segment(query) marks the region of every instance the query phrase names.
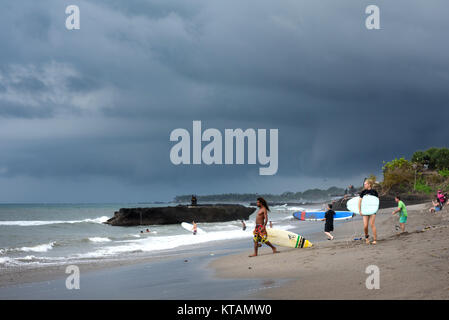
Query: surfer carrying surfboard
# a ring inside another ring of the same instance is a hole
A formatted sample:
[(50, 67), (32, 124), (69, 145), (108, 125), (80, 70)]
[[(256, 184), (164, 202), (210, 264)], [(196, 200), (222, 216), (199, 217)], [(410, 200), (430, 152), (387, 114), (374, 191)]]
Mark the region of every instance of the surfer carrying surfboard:
[(273, 253), (278, 253), (277, 249), (267, 240), (268, 235), (267, 234), (266, 226), (268, 222), (268, 214), (269, 208), (267, 202), (261, 197), (257, 199), (257, 206), (259, 209), (256, 216), (256, 224), (255, 228), (253, 232), (254, 238), (253, 236), (254, 244), (254, 254), (248, 257), (254, 257), (258, 255), (259, 242), (263, 243), (267, 245), (272, 249)]
[(375, 225), (375, 221), (376, 215), (375, 213), (371, 215), (363, 215), (362, 210), (362, 198), (366, 195), (371, 195), (377, 197), (378, 197), (378, 195), (377, 191), (373, 189), (374, 181), (370, 180), (371, 179), (366, 179), (364, 183), (364, 190), (361, 192), (358, 207), (360, 215), (363, 216), (364, 232), (365, 234), (366, 244), (370, 244), (368, 229), (369, 224), (370, 225), (373, 233), (373, 240), (372, 244), (374, 245), (377, 244), (377, 231)]

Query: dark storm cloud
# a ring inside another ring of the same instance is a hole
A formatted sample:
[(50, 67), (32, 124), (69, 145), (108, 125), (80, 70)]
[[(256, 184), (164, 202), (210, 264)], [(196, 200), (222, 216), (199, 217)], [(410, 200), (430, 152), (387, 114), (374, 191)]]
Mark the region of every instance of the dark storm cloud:
[[(0, 53), (0, 107), (1, 137), (0, 177), (8, 178), (54, 179), (47, 187), (58, 196), (64, 195), (58, 186), (65, 180), (90, 181), (94, 186), (105, 184), (100, 192), (106, 199), (121, 183), (130, 189), (122, 198), (129, 199), (147, 189), (156, 197), (192, 192), (203, 193), (238, 191), (279, 192), (335, 183), (343, 184), (371, 173), (378, 174), (383, 162), (397, 156), (409, 157), (417, 149), (446, 145), (449, 92), (449, 47), (445, 31), (449, 26), (446, 13), (449, 6), (445, 1), (358, 1), (256, 1), (142, 1), (77, 1), (70, 3), (47, 1), (8, 1), (0, 16), (2, 49)], [(279, 128), (279, 170), (275, 177), (258, 177), (258, 166), (173, 166), (169, 160), (169, 132), (179, 127), (191, 130), (192, 120), (201, 120), (204, 128)], [(81, 30), (68, 32), (65, 28), (65, 7), (69, 4), (78, 4), (81, 11)], [(371, 3), (381, 7), (381, 30), (369, 31), (364, 27), (365, 9)], [(114, 188), (103, 181), (116, 181)]]

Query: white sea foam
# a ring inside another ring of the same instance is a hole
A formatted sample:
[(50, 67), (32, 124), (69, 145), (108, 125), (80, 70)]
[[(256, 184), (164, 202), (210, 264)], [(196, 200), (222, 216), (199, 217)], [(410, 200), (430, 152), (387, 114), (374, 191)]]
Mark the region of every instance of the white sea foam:
[(91, 219), (87, 219), (71, 222), (72, 223), (90, 222), (93, 223), (102, 223), (106, 222), (109, 218), (108, 216), (102, 216), (97, 218)]
[(106, 237), (92, 237), (87, 239), (89, 239), (89, 241), (94, 242), (108, 242), (112, 241), (112, 240)]
[(66, 224), (85, 223), (102, 223), (106, 222), (109, 218), (110, 217), (104, 216), (92, 219), (76, 220), (70, 220), (66, 221), (60, 220), (47, 220), (49, 221), (34, 220), (26, 221), (28, 220), (22, 221), (0, 221), (0, 225), (9, 226), (39, 226), (44, 225), (59, 224), (63, 224), (68, 223)]
[[(101, 248), (91, 252), (82, 254), (75, 255), (73, 258), (79, 258), (83, 259), (88, 258), (99, 258), (117, 255), (125, 253), (140, 252), (148, 252), (173, 249), (183, 246), (202, 244), (214, 241), (239, 239), (246, 238), (250, 239), (252, 236), (252, 228), (248, 228), (244, 231), (240, 229), (204, 233), (195, 235), (189, 234), (176, 235), (160, 237), (154, 237), (132, 240), (117, 241), (117, 243), (124, 243), (121, 245), (109, 246)], [(287, 225), (285, 226), (275, 226), (276, 229), (288, 230), (294, 228), (294, 226)]]
[(32, 265), (57, 265), (62, 262), (66, 262), (68, 258), (62, 257), (37, 257), (33, 255), (26, 255), (28, 256), (14, 258), (8, 257), (0, 257), (0, 266), (4, 266), (9, 267), (13, 266)]
[(288, 205), (287, 204), (283, 204), (283, 205), (272, 206), (271, 209), (275, 209), (284, 210), (286, 209)]
[(46, 252), (52, 249), (55, 243), (56, 242), (51, 242), (47, 244), (38, 245), (33, 247), (23, 247), (16, 249), (17, 251), (32, 252)]
[(0, 257), (0, 265), (2, 264), (6, 265), (11, 263), (14, 260), (9, 257)]
[(288, 210), (293, 211), (303, 211), (306, 209), (302, 207), (297, 207), (293, 206), (291, 207), (287, 207)]
[(9, 252), (35, 252), (39, 253), (46, 252), (50, 250), (54, 247), (55, 243), (56, 242), (49, 242), (51, 243), (38, 245), (31, 247), (9, 248), (3, 249), (4, 248), (0, 249), (0, 254), (6, 254)]

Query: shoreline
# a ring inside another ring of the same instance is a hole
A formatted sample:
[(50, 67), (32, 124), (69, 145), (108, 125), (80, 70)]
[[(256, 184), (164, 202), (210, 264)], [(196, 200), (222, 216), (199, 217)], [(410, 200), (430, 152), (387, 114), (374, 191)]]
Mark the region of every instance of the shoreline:
[[(126, 278), (130, 271), (135, 277), (129, 279), (130, 285), (138, 279), (150, 281), (145, 269), (156, 268), (167, 281), (165, 285), (172, 294), (168, 299), (182, 298), (184, 293), (180, 291), (179, 296), (173, 288), (177, 281), (186, 282), (193, 281), (188, 277), (172, 281), (170, 270), (176, 267), (189, 271), (190, 277), (201, 279), (202, 286), (193, 282), (190, 286), (194, 299), (231, 299), (235, 297), (242, 299), (355, 299), (373, 298), (373, 295), (361, 295), (341, 294), (346, 290), (336, 283), (339, 295), (331, 295), (332, 290), (323, 288), (323, 283), (334, 283), (328, 272), (341, 275), (339, 271), (349, 269), (352, 275), (346, 280), (351, 280), (357, 272), (361, 285), (367, 276), (361, 270), (361, 261), (368, 261), (369, 256), (382, 253), (381, 247), (388, 246), (390, 251), (397, 251), (396, 245), (387, 245), (394, 240), (413, 237), (418, 228), (431, 224), (440, 227), (424, 232), (428, 234), (448, 225), (447, 212), (445, 221), (441, 218), (427, 219), (431, 217), (414, 214), (429, 206), (425, 204), (408, 206), (409, 222), (413, 216), (414, 223), (407, 225), (409, 233), (398, 237), (391, 234), (394, 228), (391, 214), (393, 208), (380, 210), (376, 218), (376, 225), (378, 229), (378, 245), (366, 248), (366, 244), (352, 240), (363, 232), (361, 218), (357, 216), (347, 221), (340, 221), (335, 223), (334, 241), (327, 241), (323, 232), (309, 232), (305, 237), (314, 243), (314, 247), (307, 249), (278, 248), (282, 252), (274, 257), (268, 247), (261, 248), (259, 257), (249, 259), (248, 254), (252, 252), (252, 239), (238, 239), (226, 242), (220, 241), (198, 245), (186, 250), (163, 252), (149, 256), (85, 262), (78, 263), (82, 276), (105, 285), (99, 280), (109, 274), (114, 274), (117, 279)], [(85, 290), (83, 296), (68, 295), (63, 282), (67, 277), (65, 270), (68, 264), (53, 266), (16, 268), (0, 273), (0, 295), (8, 299), (29, 299), (31, 291), (36, 297), (41, 297), (40, 292), (48, 292), (48, 287), (60, 292), (61, 296), (70, 299), (80, 299), (92, 297), (94, 290), (102, 298), (121, 298), (113, 296), (104, 288)], [(296, 228), (292, 231), (303, 235), (313, 224), (321, 226), (325, 223), (315, 222), (303, 222), (298, 220)], [(123, 292), (122, 299), (131, 299), (139, 285), (135, 284), (133, 288)], [(150, 299), (160, 299), (152, 287), (141, 295)], [(216, 288), (221, 291), (219, 296), (204, 292), (203, 286)], [(444, 294), (438, 295), (432, 290), (432, 296), (448, 297)], [(54, 296), (43, 294), (41, 299), (51, 298)], [(337, 270), (323, 266), (328, 263)], [(447, 253), (447, 246), (439, 249)], [(383, 262), (381, 270), (389, 264)], [(354, 259), (360, 259), (359, 264), (354, 263)], [(295, 294), (298, 290), (302, 291), (300, 295)], [(352, 268), (346, 268), (350, 262)], [(308, 295), (304, 293), (308, 287)], [(439, 283), (445, 283), (443, 278)], [(238, 287), (238, 293), (233, 289)], [(355, 291), (349, 288), (347, 292)], [(140, 295), (135, 299), (142, 299)], [(304, 281), (310, 278), (310, 282)]]
[[(53, 265), (44, 265), (36, 267), (30, 266), (16, 266), (2, 269), (0, 273), (0, 289), (18, 285), (41, 282), (65, 278), (69, 275), (64, 272), (69, 265), (75, 265), (79, 267), (81, 273), (88, 273), (134, 266), (144, 264), (173, 261), (177, 260), (188, 261), (193, 257), (204, 256), (213, 256), (237, 250), (232, 248), (216, 249), (212, 249), (210, 243), (204, 243), (191, 248), (178, 251), (172, 251), (162, 252), (150, 255), (144, 255), (132, 257), (120, 257), (103, 259), (83, 261)], [(240, 240), (233, 240), (228, 243), (232, 244), (240, 242)]]
[[(408, 206), (408, 221), (405, 234), (397, 235), (394, 226), (399, 224), (397, 215), (391, 216), (393, 208), (379, 210), (375, 220), (378, 233), (378, 245), (367, 245), (362, 241), (353, 241), (354, 230), (363, 233), (363, 226), (360, 219), (335, 227), (335, 240), (319, 244), (309, 249), (298, 249), (282, 248), (279, 254), (273, 255), (268, 247), (263, 247), (258, 257), (249, 258), (250, 250), (216, 259), (207, 266), (214, 270), (216, 277), (226, 279), (290, 279), (279, 288), (268, 289), (249, 297), (255, 299), (406, 299), (449, 299), (449, 293), (449, 213), (447, 207), (438, 215), (428, 213), (429, 203)], [(368, 290), (365, 283), (368, 276), (366, 268), (372, 265), (378, 266), (380, 275), (380, 290)]]

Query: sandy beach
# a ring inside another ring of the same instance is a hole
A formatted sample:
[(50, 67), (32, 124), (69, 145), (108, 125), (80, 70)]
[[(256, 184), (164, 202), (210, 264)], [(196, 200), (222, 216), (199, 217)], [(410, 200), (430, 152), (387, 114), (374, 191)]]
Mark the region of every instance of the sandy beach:
[[(408, 206), (408, 221), (405, 233), (399, 235), (395, 228), (398, 223), (398, 218), (391, 215), (393, 209), (384, 209), (379, 211), (376, 218), (378, 237), (377, 245), (368, 245), (363, 241), (353, 241), (354, 234), (361, 235), (363, 228), (361, 219), (336, 226), (334, 234), (335, 240), (316, 243), (311, 249), (300, 249), (280, 248), (281, 253), (273, 255), (266, 245), (259, 251), (260, 255), (254, 258), (247, 257), (252, 253), (251, 248), (244, 252), (219, 258), (211, 262), (209, 266), (214, 270), (217, 277), (229, 279), (266, 279), (264, 280), (289, 279), (286, 283), (278, 288), (270, 288), (258, 292), (250, 298), (275, 299), (449, 299), (449, 212), (447, 207), (441, 212), (432, 215), (428, 211), (430, 203)], [(372, 264), (379, 268), (380, 289), (367, 289), (366, 281), (370, 274), (366, 273), (366, 268)]]

